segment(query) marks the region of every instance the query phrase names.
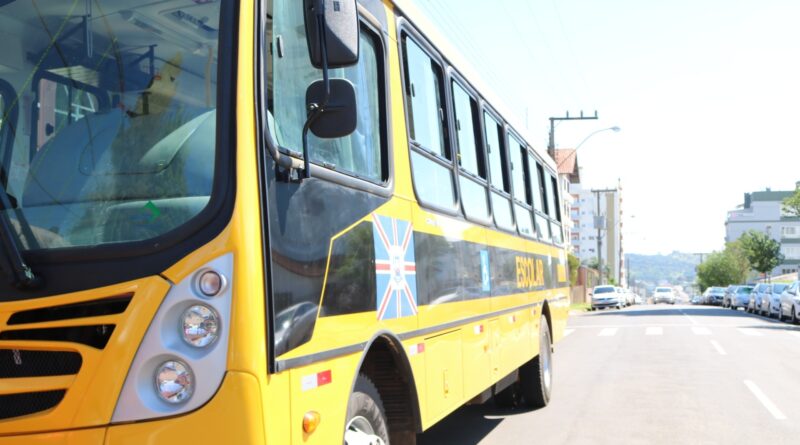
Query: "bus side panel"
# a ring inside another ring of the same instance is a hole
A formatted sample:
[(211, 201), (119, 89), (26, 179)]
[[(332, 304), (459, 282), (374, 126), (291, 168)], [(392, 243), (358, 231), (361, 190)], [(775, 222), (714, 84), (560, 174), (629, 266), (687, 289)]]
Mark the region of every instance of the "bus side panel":
[(457, 330), (426, 339), (426, 387), (427, 411), (424, 416), (432, 424), (459, 406), (463, 403), (463, 382), (462, 365), (461, 330)]

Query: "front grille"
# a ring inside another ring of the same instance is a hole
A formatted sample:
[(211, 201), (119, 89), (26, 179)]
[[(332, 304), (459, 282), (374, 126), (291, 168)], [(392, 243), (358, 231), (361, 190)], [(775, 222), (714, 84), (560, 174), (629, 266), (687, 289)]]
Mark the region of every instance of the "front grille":
[[(117, 324), (121, 323), (134, 294), (118, 294), (111, 297), (47, 307), (40, 307), (18, 311), (7, 315), (0, 313), (0, 384), (5, 384), (4, 393), (15, 391), (12, 381), (1, 380), (27, 378), (26, 387), (17, 388), (18, 393), (0, 394), (0, 420), (30, 415), (58, 408), (59, 404), (74, 406), (73, 400), (81, 394), (68, 395), (69, 387), (73, 382), (72, 378), (58, 379), (47, 379), (59, 376), (75, 376), (74, 379), (81, 379), (82, 368), (96, 361), (111, 338)], [(69, 344), (82, 344), (91, 348), (83, 347), (76, 351)], [(59, 326), (60, 322), (66, 321), (76, 326)], [(41, 342), (42, 346), (31, 346), (31, 342)], [(62, 382), (57, 386), (53, 386), (54, 382)], [(29, 342), (23, 346), (19, 341)]]
[(42, 351), (11, 349), (0, 349), (0, 378), (44, 377), (48, 376), (71, 375), (77, 374), (82, 364), (82, 356), (76, 352), (60, 351)]
[(0, 419), (6, 419), (34, 413), (46, 410), (55, 407), (64, 397), (66, 390), (57, 390), (53, 391), (48, 391), (24, 393), (4, 395), (0, 395)]
[(45, 322), (117, 314), (124, 312), (132, 298), (131, 294), (85, 302), (17, 312), (11, 315), (6, 324), (10, 325)]
[(103, 349), (106, 345), (114, 330), (115, 325), (92, 325), (85, 326), (32, 329), (11, 330), (0, 332), (0, 340), (18, 340), (59, 341), (81, 343), (99, 349)]

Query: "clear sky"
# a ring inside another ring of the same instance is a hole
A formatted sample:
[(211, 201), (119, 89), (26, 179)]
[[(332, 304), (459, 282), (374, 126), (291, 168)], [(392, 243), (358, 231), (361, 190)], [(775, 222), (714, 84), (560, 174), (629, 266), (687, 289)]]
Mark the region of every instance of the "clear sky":
[(414, 0), (491, 85), (511, 110), (527, 118), (534, 145), (546, 149), (550, 116), (599, 111), (599, 121), (563, 122), (555, 129), (558, 148), (572, 148), (595, 130), (619, 125), (621, 132), (600, 132), (582, 145), (578, 153), (583, 183), (588, 187), (614, 186), (619, 178), (624, 189), (625, 251), (633, 253), (704, 252), (723, 248), (725, 212), (742, 203), (744, 192), (766, 189), (791, 190), (800, 178), (800, 2), (793, 0), (681, 0), (659, 1), (623, 0)]

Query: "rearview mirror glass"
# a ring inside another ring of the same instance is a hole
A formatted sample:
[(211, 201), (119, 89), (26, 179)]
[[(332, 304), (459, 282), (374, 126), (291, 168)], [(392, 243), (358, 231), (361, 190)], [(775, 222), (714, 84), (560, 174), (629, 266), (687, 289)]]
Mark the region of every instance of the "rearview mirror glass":
[[(328, 104), (320, 115), (310, 124), (310, 131), (319, 138), (338, 138), (346, 136), (355, 131), (357, 123), (357, 114), (355, 89), (352, 83), (346, 79), (330, 79), (330, 93)], [(323, 80), (318, 80), (311, 84), (306, 91), (306, 98), (307, 110), (315, 104), (321, 104), (325, 97), (325, 85)]]
[(325, 44), (328, 68), (336, 68), (349, 66), (357, 63), (359, 55), (359, 33), (358, 14), (355, 0), (304, 0), (305, 26), (310, 58), (313, 66), (321, 69), (323, 65), (323, 49), (317, 20), (319, 7), (324, 13), (320, 16), (323, 20), (322, 26), (325, 31)]

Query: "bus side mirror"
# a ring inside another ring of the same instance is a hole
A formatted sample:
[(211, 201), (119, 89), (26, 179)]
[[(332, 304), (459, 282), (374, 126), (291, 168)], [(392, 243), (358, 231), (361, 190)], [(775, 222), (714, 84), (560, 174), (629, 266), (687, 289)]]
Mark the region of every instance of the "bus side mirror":
[[(357, 113), (355, 88), (348, 79), (330, 79), (330, 93), (327, 104), (316, 117), (309, 124), (310, 131), (319, 138), (339, 138), (349, 135), (355, 131), (357, 123)], [(324, 102), (326, 94), (324, 80), (314, 81), (306, 90), (306, 102), (307, 108), (310, 112)]]
[(304, 0), (305, 27), (311, 63), (315, 68), (322, 69), (324, 64), (323, 57), (327, 56), (327, 68), (347, 67), (357, 63), (359, 56), (359, 27), (356, 0)]

